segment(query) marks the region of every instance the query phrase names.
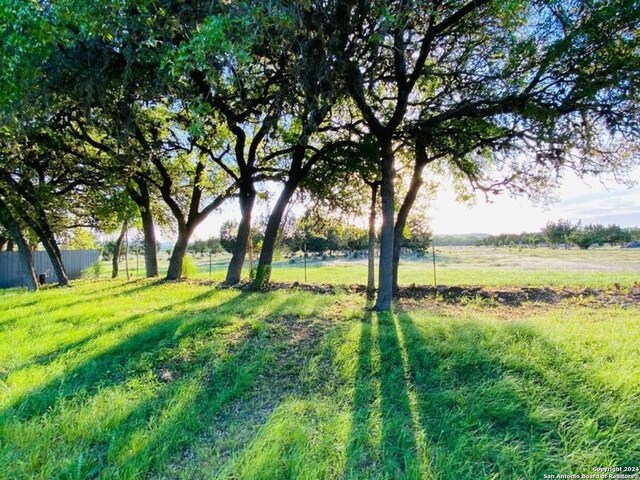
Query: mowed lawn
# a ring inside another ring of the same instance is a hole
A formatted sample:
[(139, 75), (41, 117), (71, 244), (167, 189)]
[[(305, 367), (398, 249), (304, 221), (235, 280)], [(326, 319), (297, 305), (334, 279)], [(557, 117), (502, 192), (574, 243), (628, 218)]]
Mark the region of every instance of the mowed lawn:
[[(640, 249), (600, 248), (589, 250), (570, 249), (487, 247), (436, 247), (436, 283), (447, 285), (521, 286), (611, 287), (616, 283), (624, 287), (640, 281)], [(366, 258), (327, 257), (323, 260), (314, 254), (308, 258), (305, 281), (304, 258), (298, 255), (293, 258), (279, 260), (274, 263), (272, 279), (278, 282), (325, 283), (348, 285), (355, 284), (366, 284), (367, 272)], [(400, 285), (421, 284), (432, 285), (434, 280), (432, 258), (430, 254), (425, 257), (405, 256), (401, 261), (399, 280)], [(230, 258), (226, 255), (219, 255), (212, 257), (210, 274), (208, 255), (192, 257), (198, 269), (197, 278), (223, 281)], [(132, 275), (142, 277), (144, 273), (143, 257), (139, 256), (136, 269), (136, 257), (131, 257), (130, 264)], [(162, 251), (159, 255), (161, 275), (165, 275), (168, 262), (167, 254)], [(109, 276), (111, 265), (104, 261), (102, 276)], [(124, 272), (124, 260), (119, 266)], [(243, 273), (248, 277), (248, 268)]]
[(292, 290), (256, 294), (195, 284), (137, 281), (79, 281), (70, 289), (49, 288), (32, 295), (16, 290), (0, 291), (0, 479), (140, 479), (288, 479), (405, 479), (541, 479), (545, 473), (588, 474), (595, 467), (638, 466), (640, 451), (640, 308), (589, 308), (572, 303), (511, 308), (472, 302), (464, 306), (419, 302), (383, 316), (367, 311), (364, 297), (344, 294), (318, 295)]

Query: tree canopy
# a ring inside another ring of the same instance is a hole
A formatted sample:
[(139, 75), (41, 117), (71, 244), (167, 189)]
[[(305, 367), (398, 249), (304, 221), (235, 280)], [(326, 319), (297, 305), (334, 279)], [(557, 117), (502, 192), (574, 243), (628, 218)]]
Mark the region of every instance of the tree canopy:
[[(624, 182), (629, 169), (638, 163), (638, 85), (640, 69), (637, 5), (627, 0), (586, 1), (456, 0), (421, 2), (402, 0), (340, 0), (295, 2), (147, 0), (141, 2), (1, 0), (0, 7), (0, 197), (18, 224), (34, 232), (52, 257), (60, 279), (66, 279), (57, 241), (62, 229), (89, 226), (118, 229), (105, 208), (122, 214), (120, 196), (128, 197), (143, 225), (147, 276), (157, 275), (155, 227), (168, 211), (178, 236), (166, 278), (180, 279), (183, 258), (195, 228), (224, 203), (239, 201), (240, 220), (222, 244), (232, 252), (226, 283), (238, 283), (248, 248), (261, 237), (260, 258), (253, 286), (268, 283), (279, 231), (297, 194), (370, 216), (369, 249), (372, 258), (377, 210), (381, 215), (377, 310), (389, 310), (396, 286), (401, 247), (430, 240), (430, 229), (412, 213), (426, 180), (437, 184), (437, 172), (447, 172), (453, 181), (489, 195), (503, 191), (540, 198), (554, 189), (568, 169), (580, 175), (611, 175)], [(252, 211), (262, 195), (278, 191), (262, 232), (254, 233)], [(329, 239), (328, 231), (315, 236)]]

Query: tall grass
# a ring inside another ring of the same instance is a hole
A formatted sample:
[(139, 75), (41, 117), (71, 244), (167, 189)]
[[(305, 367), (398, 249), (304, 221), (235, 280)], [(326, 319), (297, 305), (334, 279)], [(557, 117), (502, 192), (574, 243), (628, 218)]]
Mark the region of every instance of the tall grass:
[(380, 316), (365, 310), (364, 298), (347, 295), (314, 295), (294, 290), (256, 294), (194, 285), (145, 281), (124, 282), (84, 281), (69, 289), (47, 288), (33, 295), (15, 290), (0, 293), (0, 478), (94, 478), (361, 479), (422, 478), (426, 479), (543, 478), (544, 473), (591, 473), (594, 467), (633, 466), (640, 456), (640, 327), (637, 309), (591, 308), (574, 305), (514, 309), (476, 305), (415, 309)]

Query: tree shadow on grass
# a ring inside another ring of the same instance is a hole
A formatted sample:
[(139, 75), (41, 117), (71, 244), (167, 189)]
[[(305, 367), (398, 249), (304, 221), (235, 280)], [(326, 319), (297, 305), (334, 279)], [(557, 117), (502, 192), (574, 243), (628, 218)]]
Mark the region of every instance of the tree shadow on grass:
[(428, 459), (425, 454), (424, 440), (418, 420), (416, 408), (412, 401), (412, 385), (407, 377), (408, 367), (393, 314), (377, 314), (367, 312), (362, 323), (351, 415), (351, 428), (348, 439), (344, 478), (425, 478), (429, 471)]
[[(273, 396), (263, 419), (247, 415), (243, 422), (262, 423), (267, 416), (265, 428), (232, 453), (243, 457), (236, 469), (229, 460), (230, 478), (294, 478), (301, 471), (311, 478), (422, 478), (426, 479), (541, 478), (544, 473), (585, 473), (593, 466), (630, 464), (640, 455), (632, 433), (621, 431), (632, 410), (616, 413), (617, 392), (588, 395), (598, 384), (576, 360), (532, 327), (436, 320), (416, 322), (411, 314), (379, 315), (368, 312), (359, 329), (356, 373), (348, 377), (354, 386), (347, 408), (333, 397), (335, 390), (301, 391), (286, 383), (282, 395)], [(270, 335), (292, 326), (271, 319), (318, 313), (332, 299), (325, 297), (305, 307), (311, 296), (241, 293), (218, 305), (205, 306), (213, 293), (209, 290), (177, 304), (134, 332), (121, 343), (97, 353), (0, 412), (0, 465), (9, 477), (38, 476), (49, 478), (142, 478), (162, 471), (182, 456), (196, 455), (200, 436), (226, 406), (229, 420), (219, 428), (236, 427), (237, 401), (249, 412), (253, 385), (278, 389), (271, 381), (283, 372), (277, 358), (281, 353)], [(597, 403), (607, 397), (616, 399), (610, 408)], [(281, 347), (296, 349), (296, 336)], [(304, 362), (308, 357), (303, 349), (294, 362)], [(187, 472), (194, 466), (185, 459)], [(161, 371), (171, 374), (163, 381)]]
[[(260, 378), (239, 398), (225, 405), (216, 416), (215, 420), (197, 440), (173, 457), (162, 478), (244, 478), (272, 480), (294, 478), (325, 478), (333, 459), (338, 457), (336, 446), (339, 442), (335, 436), (335, 425), (343, 420), (332, 415), (335, 405), (327, 402), (326, 390), (327, 380), (325, 367), (327, 339), (344, 331), (344, 325), (337, 325), (332, 321), (315, 317), (313, 313), (299, 317), (291, 312), (321, 309), (318, 305), (300, 305), (300, 301), (309, 303), (305, 296), (293, 295), (277, 306), (277, 314), (265, 319), (264, 333), (269, 340), (269, 360), (260, 373)], [(315, 296), (315, 303), (323, 304), (326, 299)], [(312, 471), (316, 476), (308, 477)]]
[[(11, 432), (4, 445), (9, 446), (23, 428), (26, 433), (40, 427), (52, 451), (45, 451), (43, 445), (26, 443), (15, 447), (16, 451), (31, 451), (26, 455), (33, 463), (19, 462), (11, 467), (14, 474), (42, 475), (48, 478), (90, 478), (97, 475), (116, 478), (136, 478), (152, 470), (158, 470), (179, 450), (193, 441), (223, 405), (245, 392), (268, 363), (273, 353), (267, 335), (237, 319), (258, 312), (262, 318), (276, 315), (287, 308), (288, 299), (269, 295), (245, 293), (212, 308), (197, 311), (195, 316), (166, 314), (151, 324), (142, 327), (122, 342), (87, 359), (35, 391), (29, 392), (0, 412), (0, 438)], [(90, 418), (83, 416), (83, 411), (115, 391), (137, 397), (129, 403), (118, 397), (124, 403), (107, 412), (98, 411)], [(139, 394), (134, 390), (137, 381), (147, 384)], [(76, 432), (74, 426), (64, 423), (70, 421), (78, 423)], [(94, 432), (88, 425), (98, 423)], [(168, 372), (168, 377), (162, 379), (161, 372)], [(101, 416), (109, 417), (102, 423)]]
[[(195, 309), (201, 303), (209, 300), (216, 295), (216, 290), (209, 290), (205, 292), (178, 302), (169, 303), (150, 311), (134, 314), (116, 321), (105, 327), (97, 328), (78, 340), (61, 344), (53, 347), (48, 351), (32, 356), (27, 360), (13, 367), (0, 371), (0, 380), (4, 380), (12, 373), (33, 365), (39, 365), (44, 366), (53, 362), (69, 352), (76, 352), (88, 346), (95, 340), (110, 333), (125, 329), (150, 313), (167, 313), (176, 309), (181, 310), (186, 320), (191, 320), (193, 315), (197, 313), (205, 321), (210, 319), (209, 312), (219, 316), (227, 311), (237, 309), (237, 303), (242, 305), (243, 310), (249, 310), (250, 302), (240, 294), (232, 305), (225, 307), (221, 305), (216, 305), (203, 309)], [(73, 318), (73, 325), (92, 325), (94, 314), (77, 315), (72, 309), (66, 316), (58, 321), (68, 322), (68, 318)], [(14, 319), (11, 324), (0, 323), (0, 332), (5, 328), (10, 328), (20, 319)], [(80, 304), (92, 302), (92, 297), (72, 304)], [(190, 308), (184, 311), (186, 305)], [(258, 300), (259, 304), (263, 302)]]
[[(98, 327), (78, 340), (61, 344), (53, 347), (48, 351), (38, 353), (18, 365), (0, 370), (0, 380), (4, 380), (15, 372), (34, 365), (45, 366), (54, 362), (69, 352), (74, 353), (86, 348), (91, 348), (94, 341), (105, 335), (129, 328), (148, 314), (178, 314), (179, 331), (184, 334), (187, 328), (194, 328), (195, 323), (200, 323), (206, 328), (211, 325), (211, 321), (214, 316), (218, 323), (232, 319), (240, 318), (235, 314), (240, 313), (240, 317), (247, 317), (258, 314), (268, 301), (272, 301), (277, 297), (277, 293), (268, 293), (260, 295), (252, 295), (245, 292), (231, 292), (235, 295), (231, 301), (207, 306), (203, 309), (201, 304), (212, 301), (220, 292), (215, 289), (208, 289), (201, 293), (177, 302), (169, 303), (155, 309), (141, 313), (134, 314), (102, 328)], [(143, 329), (128, 340), (134, 345), (141, 343), (135, 336), (139, 334), (152, 335), (158, 329), (160, 336), (164, 335), (166, 325), (161, 320), (149, 330)], [(304, 300), (289, 297), (284, 299), (278, 299), (279, 309), (285, 312), (292, 310)], [(86, 314), (79, 316), (71, 310), (67, 315), (73, 318), (75, 325), (83, 325), (92, 323), (92, 317)], [(117, 347), (126, 352), (130, 350), (126, 343)], [(0, 323), (0, 331), (4, 325)], [(106, 352), (107, 357), (112, 354)], [(75, 303), (86, 303), (82, 301)]]
[(84, 348), (93, 341), (98, 338), (123, 328), (128, 324), (134, 322), (140, 318), (143, 314), (136, 314), (128, 317), (121, 322), (115, 323), (103, 328), (99, 328), (87, 335), (75, 341), (66, 343), (47, 352), (32, 356), (27, 360), (7, 370), (0, 374), (0, 380), (4, 380), (13, 373), (31, 366), (36, 365), (44, 366), (54, 362), (67, 353), (77, 351)]
[(152, 471), (162, 471), (164, 466), (179, 452), (197, 440), (223, 406), (243, 395), (250, 387), (264, 368), (268, 355), (262, 339), (253, 336), (248, 332), (244, 332), (243, 338), (237, 339), (238, 343), (230, 355), (215, 359), (204, 355), (193, 358), (190, 362), (198, 365), (198, 369), (191, 368), (182, 373), (173, 368), (174, 374), (179, 375), (176, 381), (162, 388), (157, 396), (142, 403), (123, 420), (122, 434), (112, 438), (109, 444), (107, 458), (95, 459), (101, 463), (101, 475), (108, 478), (138, 478)]
[[(27, 393), (0, 412), (0, 416), (10, 413), (23, 419), (28, 419), (43, 414), (57, 403), (71, 396), (82, 395), (90, 395), (100, 388), (111, 386), (123, 381), (129, 376), (136, 374), (139, 361), (148, 353), (156, 351), (163, 343), (168, 345), (174, 333), (182, 323), (183, 318), (167, 316), (151, 325), (146, 325), (123, 341), (105, 350), (86, 355), (82, 362), (68, 369), (62, 375), (54, 377), (46, 384)], [(85, 346), (101, 336), (106, 332), (98, 332), (80, 341), (78, 348)], [(48, 354), (53, 361), (58, 356), (54, 354)], [(61, 348), (59, 353), (64, 353), (68, 348)]]
[[(85, 291), (80, 294), (77, 289), (57, 290), (61, 297), (68, 296), (71, 301), (47, 301), (47, 314), (51, 315), (59, 311), (66, 311), (80, 305), (94, 305), (109, 299), (113, 299), (135, 295), (162, 284), (162, 280), (148, 280), (135, 280), (130, 283), (106, 280), (95, 281), (90, 284), (96, 288)], [(30, 299), (23, 302), (18, 302), (13, 306), (2, 310), (3, 315), (13, 310), (20, 310), (21, 315), (12, 317), (5, 317), (0, 320), (0, 331), (11, 328), (17, 323), (25, 319), (23, 309), (36, 308), (45, 300), (39, 296), (41, 292), (24, 292), (24, 296)], [(28, 309), (26, 313), (31, 313)]]
[[(5, 313), (14, 310), (21, 309), (33, 306), (38, 304), (37, 298), (34, 298), (33, 292), (30, 292), (25, 290), (18, 292), (12, 292), (12, 296), (6, 295), (10, 298), (15, 295), (20, 295), (24, 297), (24, 301), (14, 301), (12, 306), (3, 306), (3, 313)], [(0, 294), (0, 300), (3, 300), (4, 295)], [(4, 322), (0, 322), (1, 325)]]
[[(109, 299), (116, 299), (120, 297), (130, 297), (147, 291), (167, 283), (164, 279), (138, 279), (127, 282), (116, 280), (101, 280), (90, 283), (95, 287), (92, 291), (87, 291), (79, 300), (75, 300), (57, 305), (53, 309), (53, 311), (64, 309), (68, 309), (78, 305), (91, 304)], [(72, 289), (69, 293), (75, 298), (75, 293)]]
[[(347, 376), (332, 370), (317, 374), (314, 378), (315, 385), (282, 399), (257, 432), (243, 444), (215, 478), (286, 479), (290, 478), (403, 479), (416, 479), (429, 478), (429, 464), (411, 383), (407, 377), (408, 364), (394, 316), (386, 314), (377, 314), (367, 310), (362, 321), (335, 325), (332, 339), (336, 341), (335, 335), (346, 335), (354, 350), (343, 361), (358, 363)], [(315, 350), (320, 357), (329, 352), (336, 356), (335, 343), (331, 343), (327, 351)], [(333, 385), (322, 389), (322, 384), (327, 381)]]
[[(301, 299), (296, 296), (286, 296), (271, 294), (242, 293), (233, 300), (210, 310), (203, 310), (200, 314), (206, 316), (215, 313), (223, 318), (227, 315), (245, 317), (259, 316), (260, 328), (255, 328), (257, 323), (250, 322), (231, 341), (236, 344), (222, 362), (210, 362), (210, 351), (190, 360), (198, 369), (184, 375), (182, 389), (186, 395), (174, 395), (166, 403), (170, 405), (171, 412), (163, 417), (163, 423), (143, 448), (134, 454), (126, 453), (124, 458), (105, 471), (105, 475), (119, 476), (153, 471), (161, 472), (166, 464), (176, 460), (176, 455), (195, 455), (192, 446), (200, 441), (199, 436), (217, 419), (225, 405), (236, 415), (241, 414), (243, 407), (257, 406), (250, 399), (261, 392), (270, 398), (268, 403), (281, 397), (289, 386), (282, 367), (286, 365), (285, 359), (281, 357), (281, 342), (293, 351), (293, 355), (300, 360), (315, 341), (313, 337), (314, 328), (306, 329), (301, 338), (296, 332), (295, 322), (288, 325), (291, 331), (282, 328), (291, 310), (299, 310)], [(197, 318), (180, 333), (201, 338), (206, 332), (201, 318)], [(121, 443), (135, 443), (139, 432), (133, 432)], [(260, 415), (253, 412), (249, 416), (255, 423)], [(240, 398), (249, 399), (249, 406), (245, 401), (232, 403)], [(231, 415), (232, 425), (241, 420)], [(128, 448), (118, 447), (121, 452), (130, 452)], [(318, 309), (311, 306), (312, 312)]]
[[(409, 314), (380, 315), (367, 312), (363, 322), (342, 325), (348, 348), (339, 361), (357, 362), (348, 375), (336, 374), (345, 382), (342, 387), (293, 392), (290, 396), (280, 397), (257, 432), (235, 447), (227, 464), (219, 459), (208, 464), (205, 459), (179, 463), (190, 473), (211, 466), (222, 469), (220, 478), (377, 478), (464, 479), (487, 478), (541, 478), (544, 473), (587, 473), (593, 466), (609, 464), (612, 457), (620, 464), (632, 462), (637, 453), (632, 432), (616, 437), (608, 434), (615, 428), (616, 410), (608, 411), (585, 393), (597, 383), (581, 370), (581, 364), (532, 327), (487, 324), (438, 319), (417, 324)], [(601, 427), (611, 427), (602, 437), (586, 422), (590, 416), (596, 418)], [(328, 373), (315, 376), (317, 381), (339, 382)], [(627, 402), (627, 424), (633, 423), (631, 402)], [(592, 451), (595, 446), (604, 449), (602, 454)], [(533, 350), (520, 358), (518, 354)]]
[[(223, 327), (239, 317), (261, 311), (267, 316), (286, 303), (287, 299), (282, 299), (267, 308), (263, 308), (268, 301), (273, 301), (273, 296), (257, 295), (242, 293), (223, 303), (207, 308), (197, 308), (201, 302), (209, 298), (213, 293), (207, 292), (189, 299), (164, 306), (148, 313), (159, 315), (138, 326), (131, 332), (127, 331), (125, 339), (98, 353), (88, 351), (81, 362), (68, 368), (62, 376), (54, 377), (46, 384), (24, 395), (0, 412), (0, 416), (11, 410), (25, 419), (42, 414), (60, 400), (80, 394), (91, 395), (97, 389), (117, 384), (145, 370), (167, 351), (205, 330), (213, 330)], [(71, 344), (62, 347), (25, 363), (24, 367), (40, 362), (45, 367), (65, 353), (96, 347), (91, 343), (115, 331), (129, 327), (132, 323), (144, 318), (146, 314), (134, 314), (107, 328), (99, 330)], [(172, 312), (173, 308), (191, 305), (191, 310)]]
[(347, 456), (345, 466), (345, 477), (350, 478), (355, 478), (368, 468), (380, 461), (379, 441), (374, 440), (376, 434), (375, 427), (376, 419), (373, 414), (378, 389), (374, 379), (372, 361), (372, 313), (367, 311), (363, 322), (360, 326), (359, 346), (357, 359), (358, 363), (356, 372), (351, 415), (351, 424), (347, 447)]
[[(246, 441), (215, 478), (287, 479), (291, 478), (400, 479), (430, 479), (430, 463), (412, 385), (408, 373), (407, 357), (394, 316), (365, 311), (364, 320), (336, 325), (327, 351), (315, 350), (319, 358), (328, 352), (341, 356), (343, 362), (357, 361), (357, 365), (329, 364), (341, 371), (328, 371), (313, 378), (317, 385), (289, 397), (285, 397), (254, 436)], [(346, 338), (348, 350), (338, 353), (334, 348), (340, 348), (336, 335)], [(323, 389), (321, 384), (328, 381), (331, 385)], [(351, 373), (342, 372), (343, 366)]]
[(620, 405), (625, 405), (622, 393), (613, 403), (608, 403), (617, 393), (612, 391), (593, 394), (603, 387), (588, 375), (582, 365), (532, 327), (523, 325), (504, 325), (493, 327), (474, 322), (416, 323), (410, 314), (399, 315), (399, 327), (404, 338), (412, 381), (415, 386), (421, 421), (429, 448), (432, 468), (438, 478), (446, 479), (477, 478), (514, 478), (539, 479), (546, 473), (590, 474), (593, 467), (608, 465), (626, 465), (638, 458), (640, 447), (633, 447), (633, 432), (621, 433), (617, 426), (632, 423), (630, 402), (625, 413), (619, 412)]

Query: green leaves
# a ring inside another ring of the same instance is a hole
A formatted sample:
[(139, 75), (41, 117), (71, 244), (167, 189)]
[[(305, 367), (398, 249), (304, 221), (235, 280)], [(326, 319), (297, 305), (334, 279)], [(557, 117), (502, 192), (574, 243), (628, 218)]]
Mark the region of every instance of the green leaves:
[(177, 51), (175, 56), (172, 60), (172, 72), (174, 76), (187, 75), (192, 70), (210, 71), (212, 64), (216, 64), (224, 55), (231, 52), (231, 43), (227, 41), (226, 32), (226, 23), (224, 18), (215, 16), (209, 18), (204, 24), (200, 25), (198, 29), (191, 38), (189, 42), (184, 43)]
[(0, 112), (3, 116), (3, 124), (8, 118), (4, 116), (15, 114), (17, 106), (24, 106), (29, 99), (38, 98), (31, 95), (43, 75), (42, 66), (51, 53), (56, 33), (45, 12), (38, 2), (23, 0), (0, 0)]

